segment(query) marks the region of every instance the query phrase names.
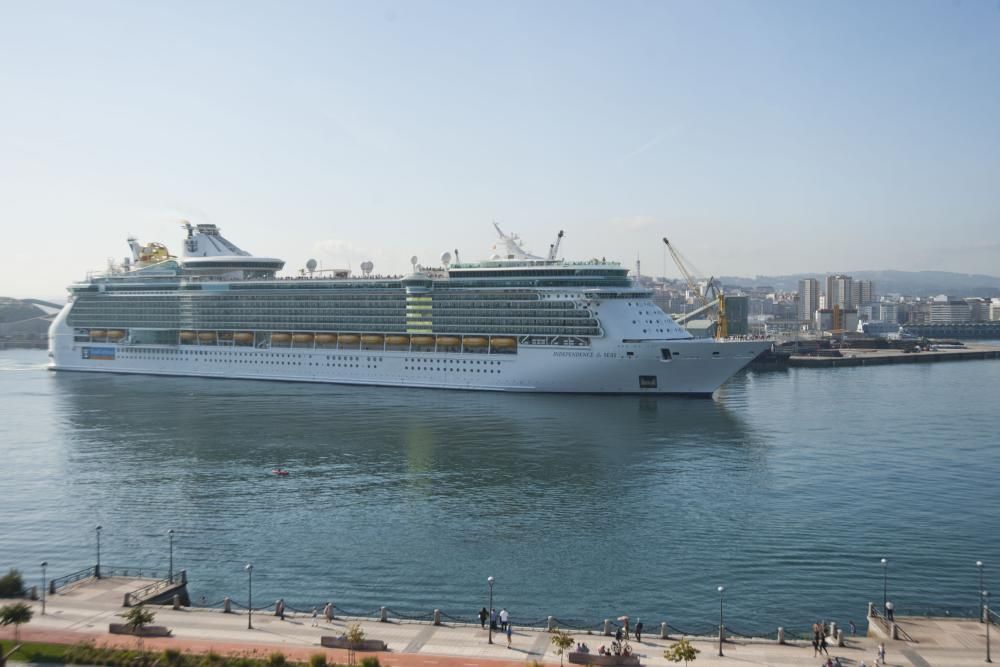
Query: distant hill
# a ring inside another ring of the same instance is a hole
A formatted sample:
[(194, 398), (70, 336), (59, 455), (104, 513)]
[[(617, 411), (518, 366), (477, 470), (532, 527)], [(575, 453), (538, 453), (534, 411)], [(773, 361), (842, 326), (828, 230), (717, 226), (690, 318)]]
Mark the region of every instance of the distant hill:
[(0, 323), (7, 324), (40, 317), (44, 317), (47, 313), (39, 307), (21, 300), (4, 297), (0, 297)]
[[(894, 293), (912, 296), (929, 296), (941, 294), (963, 297), (979, 297), (988, 298), (1000, 296), (1000, 277), (984, 275), (936, 271), (923, 271), (915, 272), (888, 270), (864, 271), (842, 272), (858, 280), (870, 280), (874, 282), (876, 293), (880, 295)], [(799, 279), (814, 278), (824, 284), (827, 274), (795, 274), (782, 276), (759, 276), (755, 278), (735, 277), (720, 277), (721, 282), (726, 285), (737, 285), (745, 287), (751, 287), (759, 285), (770, 285), (778, 290), (792, 292), (797, 291)]]

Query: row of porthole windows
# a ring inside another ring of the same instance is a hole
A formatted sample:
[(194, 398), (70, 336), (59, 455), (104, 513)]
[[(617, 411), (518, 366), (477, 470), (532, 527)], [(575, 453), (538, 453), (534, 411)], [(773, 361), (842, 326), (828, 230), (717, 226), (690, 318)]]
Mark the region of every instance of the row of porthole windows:
[(484, 360), (462, 360), (454, 359), (430, 360), (419, 358), (404, 358), (404, 362), (411, 363), (442, 363), (451, 364), (490, 365), (495, 365), (499, 366), (501, 363), (500, 361)]
[(416, 366), (404, 366), (404, 370), (426, 371), (465, 372), (488, 373), (494, 373), (499, 374), (503, 371), (499, 369), (469, 368), (438, 367)]

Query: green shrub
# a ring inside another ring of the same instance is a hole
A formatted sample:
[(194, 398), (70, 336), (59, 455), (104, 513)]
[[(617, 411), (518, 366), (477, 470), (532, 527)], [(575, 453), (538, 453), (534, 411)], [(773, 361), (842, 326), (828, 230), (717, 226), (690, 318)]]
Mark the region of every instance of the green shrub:
[(287, 659), (285, 655), (279, 651), (275, 651), (268, 656), (267, 663), (270, 667), (284, 667), (287, 663)]
[(309, 659), (309, 663), (310, 667), (326, 667), (326, 655), (319, 653), (315, 654), (312, 654)]
[(0, 598), (8, 598), (21, 596), (23, 592), (23, 581), (21, 573), (15, 569), (10, 569), (8, 573), (0, 578)]
[(377, 656), (365, 656), (360, 662), (361, 667), (380, 667), (380, 662)]

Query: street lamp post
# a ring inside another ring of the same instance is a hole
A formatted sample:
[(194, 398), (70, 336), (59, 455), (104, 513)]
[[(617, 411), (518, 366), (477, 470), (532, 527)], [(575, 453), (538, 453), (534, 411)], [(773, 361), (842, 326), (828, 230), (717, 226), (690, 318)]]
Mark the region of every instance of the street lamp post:
[(169, 529), (167, 534), (169, 539), (169, 563), (168, 576), (171, 583), (173, 579), (173, 543), (174, 531), (173, 529)]
[(249, 563), (244, 566), (248, 574), (248, 629), (253, 629), (252, 622), (252, 579), (253, 565)]
[(717, 590), (718, 590), (720, 598), (720, 611), (719, 634), (719, 647), (718, 654), (721, 658), (723, 655), (723, 641), (724, 629), (723, 606), (724, 587), (720, 585)]
[(976, 564), (979, 574), (979, 595), (980, 609), (979, 618), (980, 622), (984, 622), (983, 618), (984, 614), (983, 607), (984, 609), (983, 593), (984, 589), (983, 584), (983, 562), (977, 559)]
[(41, 614), (44, 615), (46, 614), (46, 593), (47, 589), (46, 576), (47, 561), (42, 561), (40, 565), (42, 572), (42, 586), (41, 599), (42, 607)]
[(884, 616), (886, 614), (887, 590), (887, 559), (882, 557), (881, 562), (883, 573), (883, 606), (882, 608)]
[(492, 603), (493, 587), (495, 580), (493, 576), (489, 576), (487, 579), (489, 590), (489, 602), (488, 606), (489, 612), (489, 619), (488, 642), (489, 644), (493, 644), (492, 638), (493, 620), (493, 608)]
[(984, 611), (986, 618), (986, 655), (985, 662), (990, 663), (992, 662), (990, 648), (990, 626), (991, 624), (989, 616), (989, 612), (988, 599), (990, 595), (988, 591), (981, 591), (981, 595), (984, 601)]
[(97, 525), (95, 529), (96, 535), (96, 554), (97, 556), (96, 561), (95, 574), (95, 578), (99, 579), (101, 578), (100, 565), (100, 539), (101, 535), (102, 527), (101, 525)]

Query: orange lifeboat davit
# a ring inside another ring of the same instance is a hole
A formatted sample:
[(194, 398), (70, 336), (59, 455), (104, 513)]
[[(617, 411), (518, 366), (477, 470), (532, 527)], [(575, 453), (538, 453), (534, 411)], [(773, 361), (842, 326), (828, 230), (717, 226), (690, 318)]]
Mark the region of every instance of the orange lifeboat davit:
[(490, 342), (493, 348), (500, 348), (509, 349), (517, 346), (517, 342), (516, 338), (510, 337), (493, 337)]
[(216, 332), (199, 332), (198, 335), (198, 340), (202, 342), (212, 342), (216, 340)]
[(180, 340), (183, 342), (190, 342), (196, 339), (196, 333), (192, 331), (180, 331)]
[(271, 333), (271, 343), (288, 343), (291, 339), (291, 334), (279, 332), (280, 333)]
[(471, 337), (466, 337), (463, 341), (464, 347), (471, 348), (477, 348), (486, 347), (488, 344), (488, 340), (483, 337), (479, 337), (473, 336)]
[(435, 339), (433, 336), (421, 335), (415, 335), (410, 338), (412, 345), (417, 346), (434, 346)]
[(297, 333), (293, 335), (293, 341), (297, 344), (311, 344), (314, 339), (314, 335), (311, 333)]
[(90, 335), (91, 339), (96, 339), (105, 338), (107, 335), (107, 331), (102, 329), (90, 329)]
[(361, 337), (361, 342), (366, 345), (381, 345), (384, 340), (384, 336), (377, 334), (366, 334)]
[(348, 345), (357, 345), (360, 339), (360, 336), (356, 334), (339, 334), (339, 342), (341, 346)]
[(407, 346), (410, 342), (410, 337), (405, 335), (388, 335), (386, 338), (386, 344), (394, 346)]
[(439, 347), (448, 347), (459, 346), (461, 343), (461, 339), (456, 336), (439, 336), (437, 339), (437, 343)]
[(219, 340), (226, 341), (233, 341), (233, 332), (220, 332), (218, 335)]
[(121, 330), (110, 330), (106, 333), (109, 340), (117, 341), (125, 336), (125, 331)]
[(337, 343), (338, 338), (337, 334), (325, 333), (321, 333), (316, 335), (315, 340), (317, 344), (322, 345), (332, 345)]
[(249, 332), (237, 332), (233, 335), (234, 341), (240, 344), (249, 344), (253, 342), (254, 338), (253, 333)]

